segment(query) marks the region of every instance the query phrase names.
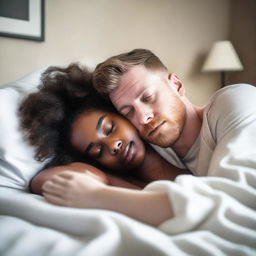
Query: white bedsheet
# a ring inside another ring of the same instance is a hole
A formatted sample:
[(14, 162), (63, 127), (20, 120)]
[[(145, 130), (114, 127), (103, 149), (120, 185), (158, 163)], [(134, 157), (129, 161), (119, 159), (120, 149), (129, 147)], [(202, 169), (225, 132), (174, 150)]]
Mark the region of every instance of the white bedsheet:
[[(256, 255), (256, 218), (255, 209), (243, 205), (225, 194), (211, 190), (215, 180), (209, 181), (198, 187), (198, 179), (188, 175), (182, 175), (177, 179), (177, 183), (162, 181), (152, 183), (145, 189), (164, 190), (168, 192), (171, 200), (179, 200), (181, 208), (183, 203), (193, 197), (193, 190), (197, 190), (197, 197), (193, 199), (197, 202), (197, 209), (190, 209), (188, 204), (187, 212), (171, 220), (167, 221), (157, 228), (146, 225), (123, 215), (109, 211), (88, 209), (78, 209), (58, 206), (47, 203), (42, 197), (14, 189), (6, 188), (0, 188), (0, 239), (0, 255), (6, 256), (23, 255), (111, 255), (195, 255)], [(186, 199), (179, 191), (189, 181), (191, 192)], [(198, 194), (201, 190), (201, 198)], [(237, 209), (237, 215), (234, 214)]]
[[(168, 236), (158, 230), (120, 214), (108, 211), (100, 210), (89, 210), (70, 208), (57, 206), (47, 203), (42, 197), (13, 189), (0, 188), (0, 214), (1, 212), (0, 225), (1, 235), (0, 242), (0, 255), (8, 255), (12, 256), (17, 255), (86, 255), (170, 255), (170, 251), (177, 255), (183, 255), (178, 247), (174, 245)], [(4, 215), (9, 215), (14, 217), (2, 216)]]

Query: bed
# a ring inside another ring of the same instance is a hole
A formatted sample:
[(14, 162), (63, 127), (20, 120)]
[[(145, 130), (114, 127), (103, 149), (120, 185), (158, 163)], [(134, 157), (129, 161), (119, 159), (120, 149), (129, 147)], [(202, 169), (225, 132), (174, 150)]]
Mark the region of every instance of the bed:
[[(158, 181), (150, 184), (144, 189), (166, 191), (174, 205), (175, 217), (163, 223), (157, 228), (145, 224), (118, 213), (104, 210), (80, 209), (59, 206), (48, 203), (44, 198), (38, 195), (31, 194), (28, 190), (29, 181), (44, 164), (33, 160), (34, 149), (27, 143), (19, 126), (17, 110), (22, 99), (30, 93), (36, 91), (40, 76), (44, 69), (40, 69), (14, 82), (0, 87), (0, 213), (0, 255), (4, 256), (27, 255), (52, 255), (112, 255), (149, 255), (241, 255), (256, 255), (256, 187), (240, 187), (228, 179), (213, 177), (195, 177), (188, 175), (179, 175), (175, 182), (165, 181)], [(256, 173), (250, 178), (255, 181)]]

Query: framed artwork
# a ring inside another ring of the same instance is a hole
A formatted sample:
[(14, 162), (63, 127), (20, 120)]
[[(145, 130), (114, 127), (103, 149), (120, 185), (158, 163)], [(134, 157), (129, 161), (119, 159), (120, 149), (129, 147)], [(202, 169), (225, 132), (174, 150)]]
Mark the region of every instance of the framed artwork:
[(44, 27), (45, 17), (44, 19), (45, 11), (45, 4), (44, 0), (0, 0), (0, 36), (16, 38), (28, 39), (29, 40), (44, 41)]

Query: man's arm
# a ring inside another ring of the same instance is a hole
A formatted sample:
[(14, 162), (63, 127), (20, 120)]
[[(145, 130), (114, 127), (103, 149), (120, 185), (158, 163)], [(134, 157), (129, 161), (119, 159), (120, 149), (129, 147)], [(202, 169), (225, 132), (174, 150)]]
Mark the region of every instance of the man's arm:
[(173, 217), (173, 213), (169, 198), (167, 194), (163, 192), (151, 191), (141, 191), (129, 189), (110, 186), (100, 182), (91, 176), (90, 172), (84, 173), (83, 174), (66, 171), (54, 176), (48, 181), (43, 184), (43, 195), (48, 201), (59, 205), (82, 208), (90, 208), (112, 210), (129, 216), (145, 223), (152, 225), (157, 226), (164, 221)]
[(151, 225), (156, 226), (160, 225), (164, 221), (173, 217), (173, 212), (170, 204), (170, 200), (167, 194), (163, 192), (149, 191), (137, 191), (128, 189), (113, 187), (105, 186), (100, 193), (100, 190), (98, 194), (98, 199), (96, 207), (119, 212), (126, 215), (145, 223)]

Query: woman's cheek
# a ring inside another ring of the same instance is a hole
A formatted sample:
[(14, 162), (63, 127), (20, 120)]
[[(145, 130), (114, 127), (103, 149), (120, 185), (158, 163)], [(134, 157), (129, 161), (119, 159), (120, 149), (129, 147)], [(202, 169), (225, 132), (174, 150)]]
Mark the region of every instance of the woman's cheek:
[(100, 161), (100, 164), (110, 169), (116, 170), (120, 169), (120, 167), (119, 163), (117, 159), (118, 158), (113, 156), (111, 157), (106, 157)]

